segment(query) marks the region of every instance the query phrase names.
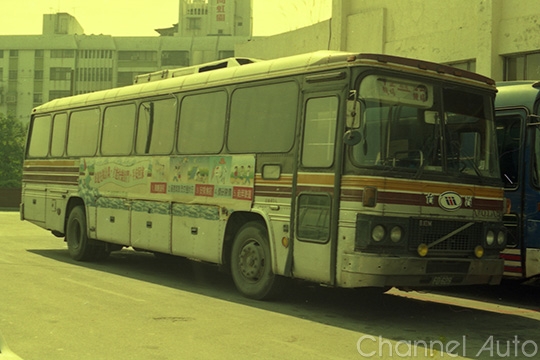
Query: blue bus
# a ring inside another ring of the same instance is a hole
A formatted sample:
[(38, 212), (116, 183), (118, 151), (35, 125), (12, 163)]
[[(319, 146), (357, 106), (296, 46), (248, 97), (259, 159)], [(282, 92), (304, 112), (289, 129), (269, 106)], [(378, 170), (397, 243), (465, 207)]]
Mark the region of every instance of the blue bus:
[(497, 83), (498, 92), (495, 100), (496, 112), (496, 120), (501, 177), (505, 185), (505, 193), (508, 200), (509, 211), (504, 217), (504, 223), (508, 230), (508, 239), (507, 246), (502, 255), (505, 261), (504, 277), (509, 278), (528, 279), (540, 276), (540, 118), (539, 114), (540, 98), (540, 81), (513, 81)]

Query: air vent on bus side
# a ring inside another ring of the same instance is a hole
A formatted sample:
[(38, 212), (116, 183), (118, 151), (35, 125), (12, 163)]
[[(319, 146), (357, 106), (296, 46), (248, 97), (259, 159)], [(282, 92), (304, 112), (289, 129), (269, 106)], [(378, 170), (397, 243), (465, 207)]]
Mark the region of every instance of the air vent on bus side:
[(134, 84), (150, 82), (161, 80), (169, 78), (173, 78), (192, 74), (225, 68), (249, 64), (260, 61), (259, 59), (245, 58), (228, 58), (212, 62), (182, 68), (161, 70), (154, 72), (135, 76), (134, 80)]

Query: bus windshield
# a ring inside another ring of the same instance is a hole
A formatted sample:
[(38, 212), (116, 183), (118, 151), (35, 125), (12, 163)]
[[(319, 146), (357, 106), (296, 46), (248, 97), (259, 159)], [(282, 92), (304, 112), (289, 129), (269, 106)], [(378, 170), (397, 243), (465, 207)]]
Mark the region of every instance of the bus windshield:
[(426, 81), (376, 75), (368, 75), (361, 80), (358, 93), (361, 141), (353, 148), (352, 157), (356, 166), (410, 171), (419, 174), (425, 171), (457, 175), (495, 178), (499, 177), (495, 131), (493, 121), (492, 100), (488, 95), (463, 91)]

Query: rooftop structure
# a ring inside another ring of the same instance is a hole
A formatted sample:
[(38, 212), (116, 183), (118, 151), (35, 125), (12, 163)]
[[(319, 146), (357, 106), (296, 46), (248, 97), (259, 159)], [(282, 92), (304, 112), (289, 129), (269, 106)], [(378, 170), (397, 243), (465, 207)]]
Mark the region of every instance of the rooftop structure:
[(177, 69), (233, 57), (235, 45), (251, 38), (251, 24), (252, 0), (179, 0), (179, 22), (170, 28), (156, 30), (156, 37), (115, 37), (108, 35), (87, 35), (75, 17), (65, 12), (43, 15), (42, 35), (24, 35), (0, 36), (0, 113), (13, 116), (27, 123), (32, 108), (51, 100), (72, 95), (83, 94), (132, 84), (135, 76), (171, 69)]

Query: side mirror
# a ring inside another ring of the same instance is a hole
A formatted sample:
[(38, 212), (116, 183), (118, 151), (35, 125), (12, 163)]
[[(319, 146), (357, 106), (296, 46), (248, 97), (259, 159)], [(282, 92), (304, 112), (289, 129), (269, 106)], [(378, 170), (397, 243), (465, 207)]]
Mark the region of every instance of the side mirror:
[(343, 139), (345, 144), (349, 146), (354, 146), (358, 144), (362, 141), (362, 134), (357, 130), (349, 130), (345, 132), (344, 137)]

